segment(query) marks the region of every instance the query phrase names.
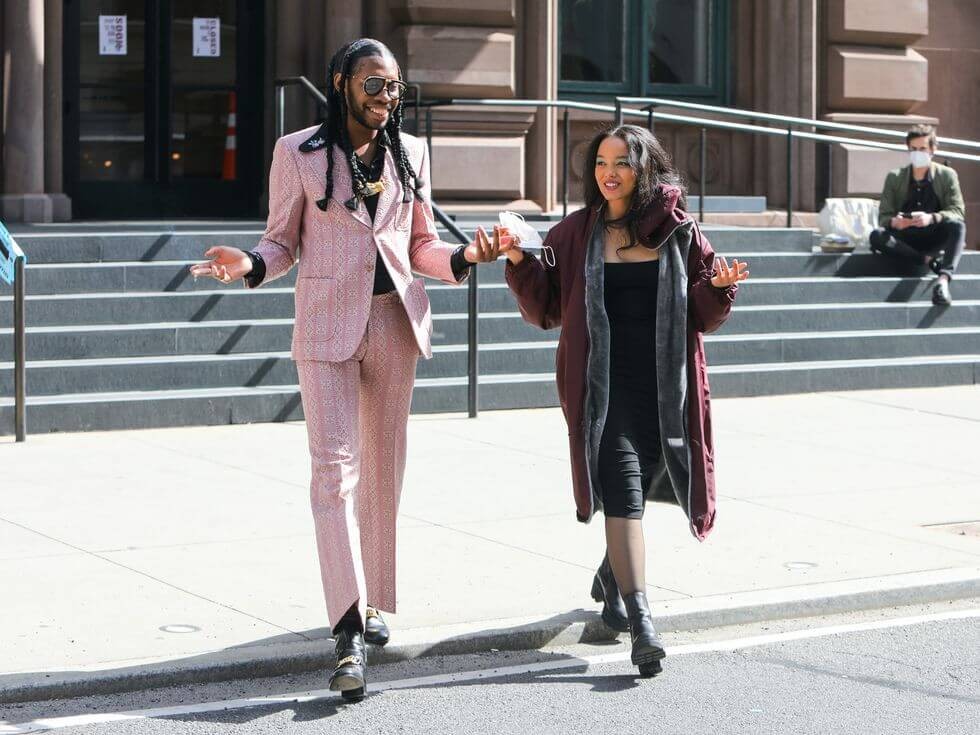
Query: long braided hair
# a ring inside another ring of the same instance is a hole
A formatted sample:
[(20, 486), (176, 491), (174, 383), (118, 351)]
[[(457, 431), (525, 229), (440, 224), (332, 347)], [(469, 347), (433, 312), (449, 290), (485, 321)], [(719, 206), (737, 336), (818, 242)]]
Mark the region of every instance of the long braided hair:
[[(354, 185), (354, 195), (344, 204), (351, 210), (357, 210), (358, 200), (368, 183), (357, 164), (356, 156), (347, 131), (347, 117), (349, 113), (346, 91), (346, 83), (361, 58), (380, 57), (395, 60), (394, 54), (382, 42), (369, 38), (361, 38), (344, 45), (333, 55), (328, 68), (328, 97), (325, 147), (328, 159), (325, 195), (317, 204), (321, 210), (326, 210), (333, 191), (333, 179), (334, 159), (331, 152), (333, 145), (337, 144), (346, 156)], [(403, 202), (410, 202), (413, 193), (421, 197), (422, 183), (414, 170), (402, 145), (401, 128), (403, 117), (403, 104), (399, 102), (389, 116), (389, 120), (381, 134), (385, 136), (398, 168), (398, 176), (404, 191)], [(334, 82), (335, 74), (340, 74), (339, 90)], [(397, 62), (399, 79), (403, 81), (401, 70)]]

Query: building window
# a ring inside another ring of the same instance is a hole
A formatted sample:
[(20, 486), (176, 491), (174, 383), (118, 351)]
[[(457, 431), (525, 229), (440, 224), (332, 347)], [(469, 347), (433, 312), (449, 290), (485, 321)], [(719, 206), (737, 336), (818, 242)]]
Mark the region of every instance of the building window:
[(693, 97), (703, 101), (724, 102), (726, 93), (728, 0), (559, 0), (560, 92), (576, 96), (617, 95)]
[(561, 0), (561, 80), (600, 87), (609, 85), (619, 87), (625, 84), (628, 76), (627, 59), (628, 49), (626, 28), (628, 24), (628, 0)]

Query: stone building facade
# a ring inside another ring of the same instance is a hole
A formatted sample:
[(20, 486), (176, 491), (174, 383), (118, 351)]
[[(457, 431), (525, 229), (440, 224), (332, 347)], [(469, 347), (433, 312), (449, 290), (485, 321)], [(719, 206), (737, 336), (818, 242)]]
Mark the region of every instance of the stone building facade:
[[(647, 95), (899, 129), (921, 121), (937, 123), (943, 136), (980, 140), (980, 4), (955, 0), (692, 0), (683, 4), (654, 0), (111, 0), (13, 0), (0, 4), (0, 39), (3, 63), (0, 217), (7, 220), (203, 216), (260, 216), (276, 121), (275, 80), (301, 74), (322, 85), (329, 55), (348, 38), (367, 34), (389, 43), (425, 99), (568, 99), (609, 104), (615, 94)], [(470, 209), (512, 207), (552, 212), (561, 201), (562, 113), (546, 108), (493, 108), (459, 104), (432, 110), (434, 194), (440, 202)], [(815, 211), (827, 194), (877, 195), (885, 171), (905, 161), (902, 153), (796, 142), (793, 184), (795, 210)], [(771, 208), (785, 207), (785, 145), (781, 140), (709, 130), (705, 188), (709, 194), (766, 195)], [(658, 123), (655, 129), (696, 192), (700, 187), (697, 127)], [(579, 197), (584, 145), (595, 130), (611, 121), (610, 114), (575, 111), (571, 116), (571, 200)], [(294, 86), (285, 92), (285, 126), (295, 129), (314, 123), (318, 108)], [(980, 165), (958, 164), (969, 210), (980, 204)], [(107, 26), (113, 18), (125, 17), (126, 54), (103, 54)], [(221, 51), (199, 49), (194, 38), (216, 20)], [(425, 134), (425, 114), (416, 127)]]

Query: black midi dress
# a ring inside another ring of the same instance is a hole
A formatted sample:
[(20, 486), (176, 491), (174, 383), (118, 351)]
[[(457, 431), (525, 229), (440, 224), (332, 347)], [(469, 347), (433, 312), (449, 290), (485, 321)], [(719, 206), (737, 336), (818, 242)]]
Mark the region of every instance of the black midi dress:
[(611, 331), (610, 352), (609, 405), (599, 451), (599, 476), (605, 516), (642, 519), (647, 491), (650, 486), (654, 470), (661, 456), (655, 346), (659, 260), (626, 263), (608, 262), (604, 263), (604, 300)]

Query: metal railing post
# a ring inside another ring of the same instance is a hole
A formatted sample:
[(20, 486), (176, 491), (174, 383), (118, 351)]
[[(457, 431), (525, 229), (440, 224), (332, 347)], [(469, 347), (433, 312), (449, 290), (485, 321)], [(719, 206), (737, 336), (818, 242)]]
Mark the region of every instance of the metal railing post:
[(648, 130), (653, 134), (655, 134), (655, 130), (654, 109), (652, 105), (648, 108), (647, 116)]
[(787, 128), (786, 172), (787, 221), (786, 228), (792, 227), (793, 203), (793, 132), (791, 128)]
[(284, 135), (285, 101), (285, 87), (279, 84), (276, 91), (276, 136), (277, 140)]
[[(468, 287), (467, 346), (468, 365), (467, 370), (467, 402), (468, 414), (470, 418), (476, 418), (478, 414), (479, 402), (479, 373), (478, 350), (479, 339), (478, 324), (479, 310), (477, 265), (470, 267)], [(433, 214), (460, 243), (466, 245), (471, 241), (436, 203), (431, 203)]]
[(479, 355), (478, 351), (479, 337), (478, 319), (479, 309), (478, 274), (480, 266), (471, 266), (468, 285), (468, 332), (467, 355), (467, 402), (469, 418), (477, 418), (479, 409), (479, 386), (478, 382), (479, 370)]
[(563, 213), (563, 217), (567, 217), (568, 213), (569, 199), (569, 164), (570, 142), (570, 109), (565, 107), (563, 117), (563, 153), (562, 174), (563, 186), (562, 184)]
[(833, 144), (828, 142), (829, 143), (825, 143), (827, 154), (827, 167), (826, 171), (827, 181), (825, 201), (833, 196), (833, 161), (834, 153)]
[(704, 224), (704, 206), (706, 194), (706, 128), (702, 127), (700, 130), (699, 155), (699, 223)]
[(414, 133), (418, 136), (419, 124), (419, 119), (421, 103), (421, 87), (418, 85), (415, 86), (415, 102), (413, 118), (414, 118)]
[(23, 256), (19, 256), (15, 259), (14, 268), (14, 364), (15, 418), (15, 436), (17, 442), (24, 442), (26, 438), (26, 330), (25, 307), (25, 260)]
[(617, 127), (622, 125), (624, 121), (624, 116), (622, 108), (622, 103), (618, 97), (615, 101), (615, 124)]
[(433, 118), (432, 111), (432, 107), (426, 107), (426, 139), (429, 157), (430, 171), (432, 170), (433, 142), (432, 123)]

